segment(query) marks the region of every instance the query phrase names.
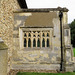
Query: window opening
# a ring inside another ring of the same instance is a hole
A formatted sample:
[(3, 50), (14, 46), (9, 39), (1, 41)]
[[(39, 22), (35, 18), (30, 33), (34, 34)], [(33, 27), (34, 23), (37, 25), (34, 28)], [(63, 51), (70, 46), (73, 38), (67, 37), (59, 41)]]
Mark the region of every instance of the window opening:
[(34, 38), (33, 43), (33, 47), (36, 47), (36, 40)]
[(42, 43), (42, 47), (45, 47), (45, 39), (43, 37)]
[(43, 32), (43, 37), (45, 37), (45, 34)]
[(36, 35), (33, 35), (33, 37), (36, 37)]
[[(24, 31), (24, 47), (31, 47), (32, 46), (32, 49), (33, 47), (41, 47), (42, 46), (42, 47), (50, 47), (50, 39), (49, 38), (50, 38), (50, 35), (48, 31), (41, 31), (41, 33), (40, 33), (40, 31), (33, 31), (31, 32), (31, 31), (27, 31), (26, 32)], [(31, 40), (34, 40), (31, 42)], [(46, 39), (47, 39), (47, 42)], [(42, 34), (41, 34), (42, 33)], [(46, 34), (46, 35), (45, 34)], [(37, 37), (36, 37), (37, 36)]]
[(40, 33), (40, 31), (36, 31), (39, 33)]
[(34, 34), (36, 31), (33, 31)]
[(30, 32), (28, 36), (31, 37), (31, 36)]
[(49, 33), (47, 33), (47, 37), (49, 37)]
[(28, 42), (28, 47), (31, 47), (31, 39), (29, 37)]
[(24, 37), (27, 37), (26, 33), (25, 32)]
[(24, 38), (24, 47), (26, 47), (26, 42), (27, 44), (26, 38)]
[(47, 47), (49, 47), (49, 39), (47, 39)]
[(40, 39), (38, 39), (37, 43), (37, 47), (40, 47)]
[(40, 35), (37, 36), (40, 37)]

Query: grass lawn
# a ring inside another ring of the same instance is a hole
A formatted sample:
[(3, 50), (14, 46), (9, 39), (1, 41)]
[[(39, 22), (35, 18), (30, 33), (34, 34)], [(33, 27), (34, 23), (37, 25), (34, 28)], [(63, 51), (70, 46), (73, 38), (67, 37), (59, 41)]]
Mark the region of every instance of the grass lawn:
[(40, 73), (28, 72), (24, 72), (22, 73), (20, 72), (15, 75), (75, 75), (75, 72), (71, 72), (70, 74), (70, 72), (64, 73)]
[(73, 49), (74, 55), (75, 58), (75, 48)]

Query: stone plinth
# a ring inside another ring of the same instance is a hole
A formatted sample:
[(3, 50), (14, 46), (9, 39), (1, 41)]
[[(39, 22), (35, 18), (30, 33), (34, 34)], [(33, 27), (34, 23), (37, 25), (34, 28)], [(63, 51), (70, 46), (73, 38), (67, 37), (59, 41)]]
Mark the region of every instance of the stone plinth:
[(0, 44), (0, 75), (7, 75), (7, 47), (1, 39)]

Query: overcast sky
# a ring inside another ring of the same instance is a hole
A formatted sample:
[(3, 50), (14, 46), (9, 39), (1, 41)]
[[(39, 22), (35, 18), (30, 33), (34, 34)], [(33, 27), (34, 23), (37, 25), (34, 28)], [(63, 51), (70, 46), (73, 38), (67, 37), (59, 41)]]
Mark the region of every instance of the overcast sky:
[(75, 0), (26, 0), (28, 8), (57, 8), (58, 6), (63, 7), (65, 7), (69, 9), (68, 16), (68, 23), (71, 23), (75, 18)]

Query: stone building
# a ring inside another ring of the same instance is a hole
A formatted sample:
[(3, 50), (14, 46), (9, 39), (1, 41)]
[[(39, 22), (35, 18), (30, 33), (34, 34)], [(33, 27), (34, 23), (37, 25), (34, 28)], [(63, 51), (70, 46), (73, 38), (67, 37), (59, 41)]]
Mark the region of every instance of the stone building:
[[(70, 72), (73, 71), (73, 50), (71, 44), (70, 33), (70, 29), (67, 23), (68, 17), (67, 19), (67, 15), (68, 9), (66, 8), (59, 8), (61, 7), (56, 8), (40, 9), (27, 9), (27, 7), (20, 3), (23, 1), (20, 2), (16, 0), (0, 0), (0, 36), (4, 41), (5, 43), (8, 47), (8, 65), (7, 69), (11, 74), (11, 71), (15, 70), (16, 71), (23, 71), (21, 70), (28, 71), (35, 71), (44, 72), (49, 71), (47, 72), (54, 71), (66, 71)], [(62, 14), (62, 18), (60, 14), (60, 12)]]

